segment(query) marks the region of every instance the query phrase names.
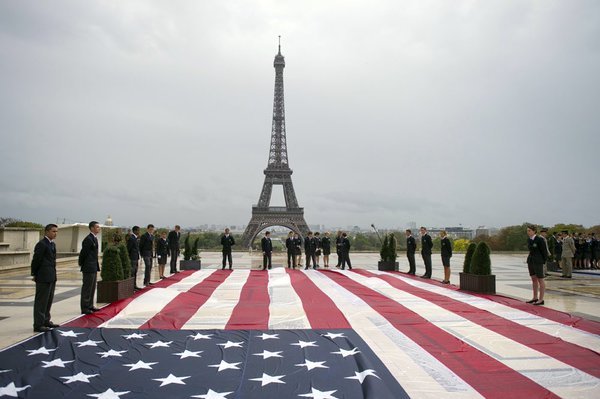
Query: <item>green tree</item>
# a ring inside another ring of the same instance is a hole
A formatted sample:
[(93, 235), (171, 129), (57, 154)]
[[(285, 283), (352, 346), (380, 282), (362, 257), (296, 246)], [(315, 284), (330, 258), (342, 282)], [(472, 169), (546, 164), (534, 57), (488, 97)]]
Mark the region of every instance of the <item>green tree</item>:
[(392, 232), (384, 236), (384, 240), (380, 251), (381, 261), (388, 262), (395, 262), (397, 257), (397, 244), (395, 236)]
[(116, 246), (119, 250), (121, 263), (123, 274), (123, 279), (127, 279), (132, 276), (131, 275), (131, 262), (128, 253), (126, 245), (123, 243), (121, 243)]
[(192, 254), (192, 245), (189, 231), (185, 237), (184, 244), (184, 260), (191, 260)]
[(470, 240), (466, 239), (458, 239), (453, 242), (453, 247), (454, 251), (459, 252), (463, 252), (467, 249), (470, 244)]
[(463, 272), (466, 273), (470, 273), (471, 265), (471, 261), (477, 245), (475, 242), (471, 242), (468, 246), (466, 252), (464, 261), (463, 266)]
[(491, 251), (488, 245), (484, 242), (480, 242), (477, 246), (475, 250), (471, 259), (470, 269), (470, 273), (478, 275), (491, 275), (491, 264), (490, 253)]
[(119, 249), (115, 245), (111, 245), (106, 247), (103, 253), (101, 276), (103, 281), (114, 281), (123, 280), (123, 270), (121, 262), (121, 257)]

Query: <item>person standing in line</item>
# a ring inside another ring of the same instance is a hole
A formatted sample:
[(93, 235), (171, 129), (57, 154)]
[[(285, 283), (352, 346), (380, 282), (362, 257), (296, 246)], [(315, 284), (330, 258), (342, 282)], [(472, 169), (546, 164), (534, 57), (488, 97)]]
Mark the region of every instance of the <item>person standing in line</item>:
[(342, 235), (342, 231), (337, 231), (335, 242), (336, 246), (337, 262), (336, 268), (340, 268), (342, 263), (342, 250), (341, 252), (343, 238)]
[(440, 233), (441, 241), (441, 257), (444, 270), (444, 280), (441, 282), (444, 284), (450, 284), (450, 275), (451, 271), (450, 266), (450, 259), (452, 256), (452, 244), (450, 240), (447, 236), (447, 232), (443, 229)]
[(344, 270), (347, 263), (348, 267), (348, 271), (352, 269), (352, 267), (349, 255), (351, 244), (349, 238), (348, 239), (346, 232), (342, 233), (342, 239), (341, 252), (342, 258), (341, 269)]
[(227, 259), (229, 263), (229, 270), (232, 270), (232, 246), (235, 245), (235, 241), (233, 237), (230, 233), (230, 229), (226, 228), (223, 235), (221, 236), (222, 254), (222, 270), (224, 270), (226, 266)]
[(572, 262), (576, 250), (573, 239), (567, 230), (562, 230), (562, 251), (561, 258), (562, 276), (560, 277), (567, 278), (572, 278), (573, 263)]
[(553, 235), (555, 237), (554, 248), (554, 253), (553, 251), (554, 258), (557, 263), (559, 269), (562, 271), (562, 252), (563, 238), (561, 233), (559, 232), (554, 232)]
[(527, 233), (529, 237), (528, 242), (529, 254), (527, 258), (528, 269), (532, 282), (533, 298), (526, 302), (535, 305), (544, 305), (544, 300), (545, 286), (543, 266), (548, 257), (548, 250), (546, 246), (546, 241), (540, 236), (536, 234), (536, 227), (532, 225), (527, 227)]
[(143, 234), (140, 238), (139, 248), (140, 254), (144, 262), (145, 266), (144, 275), (144, 279), (143, 284), (145, 287), (149, 285), (155, 285), (151, 281), (151, 274), (153, 258), (153, 245), (154, 237), (153, 233), (155, 228), (153, 224), (148, 224), (146, 233)]
[(45, 332), (49, 331), (53, 328), (59, 327), (59, 325), (52, 322), (50, 312), (52, 304), (57, 280), (56, 267), (56, 247), (54, 241), (57, 235), (58, 226), (54, 224), (47, 224), (44, 230), (44, 237), (35, 245), (31, 266), (31, 273), (32, 279), (36, 284), (33, 312), (33, 332)]
[(178, 273), (177, 266), (177, 262), (179, 254), (180, 248), (180, 226), (175, 224), (174, 230), (170, 231), (167, 238), (168, 246), (169, 253), (171, 257), (170, 262), (170, 274)]
[(584, 238), (583, 249), (583, 265), (584, 269), (591, 269), (592, 249), (592, 240), (590, 235), (586, 234)]
[(164, 274), (165, 269), (168, 255), (169, 254), (169, 250), (166, 231), (163, 231), (160, 236), (161, 237), (157, 240), (156, 247), (156, 252), (159, 269), (159, 276), (161, 280), (166, 278)]
[(327, 232), (325, 232), (324, 236), (321, 240), (321, 245), (323, 253), (323, 258), (324, 266), (325, 268), (329, 268), (329, 258), (331, 251), (331, 243), (330, 234), (327, 230)]
[(407, 244), (406, 255), (408, 259), (409, 265), (409, 269), (408, 274), (412, 275), (416, 275), (416, 269), (415, 254), (417, 246), (415, 238), (412, 236), (412, 232), (409, 228), (405, 232), (407, 239)]
[(315, 232), (313, 239), (314, 240), (315, 250), (315, 256), (316, 264), (315, 262), (316, 267), (314, 268), (319, 268), (320, 258), (322, 252), (321, 247), (321, 241), (320, 234), (319, 232)]
[(592, 245), (592, 250), (591, 248), (592, 254), (592, 268), (594, 269), (598, 269), (600, 268), (598, 264), (600, 252), (599, 248), (599, 244), (594, 232), (591, 233)]
[[(548, 241), (547, 236), (548, 232), (547, 228), (542, 228), (540, 231), (540, 235), (543, 239), (545, 242), (548, 253), (547, 254), (547, 260), (551, 259), (552, 254), (549, 249)], [(546, 261), (543, 266), (544, 274), (545, 277), (548, 277), (549, 275), (547, 271), (547, 261)]]
[(93, 307), (97, 280), (97, 272), (101, 270), (98, 259), (99, 245), (97, 237), (101, 230), (99, 223), (95, 221), (91, 221), (88, 225), (90, 232), (83, 240), (78, 262), (82, 275), (82, 284), (80, 304), (80, 309), (82, 314), (90, 314), (100, 309)]
[(139, 242), (138, 238), (139, 236), (140, 230), (139, 226), (133, 226), (130, 234), (127, 240), (127, 248), (129, 256), (131, 263), (131, 275), (134, 279), (134, 289), (138, 290), (142, 289), (137, 285), (137, 273), (139, 265), (140, 254), (139, 247)]
[(305, 270), (309, 269), (311, 265), (312, 260), (313, 269), (316, 269), (316, 243), (313, 236), (313, 232), (309, 231), (304, 241), (305, 257), (306, 257)]
[(431, 237), (428, 233), (426, 227), (420, 227), (421, 241), (421, 253), (425, 266), (425, 273), (421, 277), (426, 279), (430, 279), (432, 274), (432, 265), (431, 256), (432, 252), (433, 244)]
[(264, 236), (261, 240), (261, 246), (263, 254), (263, 270), (270, 269), (272, 268), (272, 253), (273, 249), (272, 242), (270, 236), (270, 231), (266, 231)]
[(294, 233), (293, 245), (294, 249), (294, 255), (296, 259), (294, 269), (297, 265), (300, 269), (301, 268), (302, 262), (302, 240), (299, 235), (298, 233)]
[(581, 233), (575, 234), (574, 232), (573, 237), (574, 244), (576, 249), (574, 255), (574, 269), (581, 269), (582, 261), (581, 262), (582, 257), (581, 238)]
[(294, 244), (294, 232), (290, 231), (286, 240), (285, 243), (287, 254), (287, 262), (288, 268), (292, 268), (292, 264), (294, 269), (295, 269), (296, 265), (296, 260)]

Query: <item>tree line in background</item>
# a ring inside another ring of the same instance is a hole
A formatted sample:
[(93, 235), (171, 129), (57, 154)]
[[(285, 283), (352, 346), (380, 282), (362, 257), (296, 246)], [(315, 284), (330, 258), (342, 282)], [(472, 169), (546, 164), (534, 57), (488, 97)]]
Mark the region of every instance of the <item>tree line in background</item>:
[[(503, 227), (494, 235), (480, 235), (471, 240), (467, 239), (452, 239), (454, 251), (459, 252), (465, 252), (470, 242), (484, 242), (494, 251), (527, 251), (527, 240), (526, 227), (529, 223), (518, 225)], [(372, 251), (379, 252), (382, 245), (377, 234), (373, 232), (363, 233), (354, 233), (350, 232), (349, 235), (352, 241), (352, 251)], [(190, 242), (197, 243), (198, 249), (206, 251), (216, 251), (221, 250), (220, 239), (222, 232), (190, 232)], [(566, 230), (575, 233), (594, 233), (600, 237), (600, 224), (590, 227), (574, 224), (557, 224), (553, 226), (547, 226), (549, 234)], [(19, 227), (43, 229), (43, 225), (37, 223), (24, 221), (12, 218), (0, 218), (0, 227)], [(103, 246), (113, 242), (114, 235), (118, 233), (122, 234), (122, 230), (117, 228), (109, 228), (105, 227), (102, 234)], [(394, 234), (397, 240), (397, 247), (399, 252), (406, 250), (406, 243), (404, 231), (386, 231)], [(280, 237), (275, 233), (272, 238), (281, 238), (281, 241), (273, 240), (274, 251), (284, 251), (285, 233)], [(433, 237), (434, 250), (440, 251), (440, 237)], [(260, 247), (260, 235), (255, 241), (253, 246), (256, 250)], [(157, 228), (156, 233), (158, 237), (163, 231), (168, 232), (167, 228)], [(232, 234), (236, 242), (241, 242), (241, 235)], [(246, 250), (237, 244), (233, 249), (240, 250)], [(416, 237), (419, 232), (412, 232)], [(179, 242), (183, 248), (184, 241)], [(182, 238), (188, 233), (183, 233)], [(334, 231), (331, 236), (336, 236)]]

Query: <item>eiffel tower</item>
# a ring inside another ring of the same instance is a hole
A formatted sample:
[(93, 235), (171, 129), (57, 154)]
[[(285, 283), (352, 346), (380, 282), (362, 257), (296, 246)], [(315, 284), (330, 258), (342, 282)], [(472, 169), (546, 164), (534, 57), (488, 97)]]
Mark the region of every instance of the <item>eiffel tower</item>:
[[(309, 229), (304, 217), (304, 209), (299, 207), (291, 177), (293, 171), (289, 168), (286, 139), (284, 97), (283, 72), (285, 65), (284, 58), (281, 53), (281, 46), (279, 41), (278, 54), (274, 58), (275, 80), (272, 127), (269, 158), (267, 167), (264, 171), (265, 179), (258, 203), (252, 207), (252, 217), (242, 237), (242, 245), (245, 249), (249, 247), (259, 232), (270, 226), (281, 226), (289, 228), (304, 237)], [(282, 185), (286, 207), (276, 207), (270, 206), (273, 185)]]

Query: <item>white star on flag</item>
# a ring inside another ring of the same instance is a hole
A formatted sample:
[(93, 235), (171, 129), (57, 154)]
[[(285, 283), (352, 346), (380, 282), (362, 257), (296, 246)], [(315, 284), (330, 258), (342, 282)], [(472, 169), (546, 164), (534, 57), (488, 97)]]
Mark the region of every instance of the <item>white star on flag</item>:
[(179, 353), (175, 353), (172, 355), (179, 355), (181, 360), (182, 359), (189, 357), (202, 357), (198, 354), (204, 352), (202, 351), (192, 351), (184, 350), (184, 352)]
[(311, 393), (303, 394), (298, 395), (298, 396), (303, 397), (307, 397), (317, 399), (338, 399), (335, 397), (331, 395), (337, 391), (338, 390), (326, 391), (321, 391), (313, 387), (312, 389), (311, 387)]
[(17, 397), (18, 397), (18, 392), (20, 392), (32, 386), (28, 385), (21, 387), (16, 387), (14, 383), (15, 382), (12, 382), (6, 386), (2, 387), (0, 387), (0, 397), (4, 396)]
[(211, 336), (213, 336), (213, 334), (204, 334), (198, 333), (194, 335), (188, 335), (188, 337), (190, 337), (194, 339), (194, 340), (205, 339), (210, 339)]
[(41, 361), (45, 364), (41, 367), (45, 368), (54, 367), (59, 367), (64, 368), (66, 364), (74, 362), (74, 360), (68, 361), (63, 361), (63, 360), (59, 358), (51, 361)]
[(214, 365), (209, 365), (209, 367), (214, 367), (218, 368), (218, 372), (229, 369), (238, 369), (239, 371), (239, 367), (236, 366), (242, 363), (241, 362), (233, 363), (229, 363), (224, 360), (222, 360), (220, 364)]
[(233, 347), (242, 347), (243, 342), (236, 342), (228, 341), (226, 343), (222, 343), (217, 345), (222, 346), (226, 349)]
[(309, 371), (316, 368), (329, 368), (328, 366), (324, 366), (325, 361), (318, 362), (314, 362), (307, 359), (306, 358), (305, 363), (301, 364), (296, 364), (296, 366), (307, 367), (307, 371)]
[(102, 355), (101, 358), (114, 357), (122, 357), (121, 353), (125, 353), (128, 351), (126, 350), (120, 351), (116, 351), (112, 349), (108, 350), (110, 351), (104, 352), (99, 352), (96, 354)]
[(263, 386), (267, 385), (271, 383), (276, 383), (285, 384), (285, 382), (281, 381), (281, 378), (285, 377), (285, 375), (277, 376), (271, 376), (265, 373), (264, 372), (262, 376), (263, 377), (250, 379), (250, 381), (257, 381), (261, 382), (261, 386)]
[(126, 335), (121, 335), (126, 339), (141, 339), (149, 334), (145, 334), (133, 333), (132, 334)]
[(127, 367), (131, 367), (129, 371), (133, 371), (139, 369), (147, 369), (152, 370), (152, 365), (158, 364), (158, 362), (151, 362), (147, 363), (140, 360), (137, 363), (133, 364), (124, 364), (123, 366)]
[(147, 343), (146, 345), (150, 346), (150, 349), (153, 349), (157, 347), (169, 347), (170, 343), (171, 345), (173, 341), (163, 342), (159, 340), (159, 341), (152, 343)]
[(264, 349), (263, 353), (257, 353), (253, 355), (258, 356), (263, 356), (263, 359), (265, 359), (273, 357), (277, 357), (281, 358), (284, 357), (279, 354), (283, 352), (282, 351), (272, 352), (265, 350)]
[(83, 333), (77, 333), (72, 330), (68, 331), (59, 331), (60, 335), (64, 337), (75, 337), (75, 338), (79, 335), (85, 334)]
[(96, 345), (103, 342), (104, 341), (100, 341), (86, 340), (88, 341), (76, 342), (74, 343), (78, 345), (78, 347), (92, 346), (95, 347), (99, 345)]
[(324, 334), (321, 336), (327, 337), (331, 339), (340, 338), (346, 338), (344, 334), (342, 333), (334, 333), (328, 332), (330, 333)]
[(54, 349), (49, 349), (44, 347), (46, 346), (43, 346), (39, 348), (34, 350), (27, 350), (27, 352), (30, 352), (28, 356), (30, 356), (40, 354), (49, 355), (50, 353), (51, 352), (56, 350), (56, 348)]
[(9, 372), (12, 370), (8, 369), (10, 370), (0, 370), (0, 374), (3, 373)]
[(130, 391), (118, 392), (113, 391), (111, 388), (104, 392), (99, 394), (87, 394), (87, 396), (99, 398), (97, 399), (120, 399), (120, 395), (124, 395), (130, 393)]
[(226, 396), (234, 392), (216, 392), (211, 389), (209, 389), (207, 393), (203, 395), (196, 395), (190, 396), (194, 398), (211, 399), (227, 399)]
[(375, 373), (375, 371), (371, 369), (368, 369), (361, 372), (355, 372), (355, 376), (347, 377), (344, 378), (347, 379), (355, 379), (359, 381), (362, 384), (364, 380), (367, 376), (373, 376), (379, 379), (381, 379)]
[(172, 374), (169, 374), (169, 376), (165, 378), (163, 378), (153, 379), (153, 380), (162, 382), (160, 386), (160, 387), (171, 384), (178, 384), (185, 385), (185, 382), (182, 380), (190, 378), (190, 376), (182, 377), (177, 377)]
[(345, 357), (353, 355), (360, 353), (361, 352), (356, 349), (358, 348), (354, 348), (351, 350), (345, 350), (341, 348), (340, 347), (340, 351), (336, 352), (330, 352), (333, 354), (339, 354)]
[(298, 343), (294, 343), (290, 345), (299, 346), (301, 347), (299, 348), (312, 347), (318, 347), (318, 345), (316, 345), (316, 341), (312, 341), (308, 342), (309, 341), (303, 341), (299, 340)]
[(258, 338), (262, 338), (262, 340), (273, 339), (279, 339), (278, 334), (268, 334), (264, 333), (256, 337)]
[(84, 382), (89, 383), (90, 381), (89, 380), (90, 378), (98, 376), (100, 374), (92, 374), (88, 375), (81, 372), (77, 374), (72, 376), (60, 377), (61, 378), (67, 380), (63, 383), (68, 384), (69, 384), (73, 382)]

